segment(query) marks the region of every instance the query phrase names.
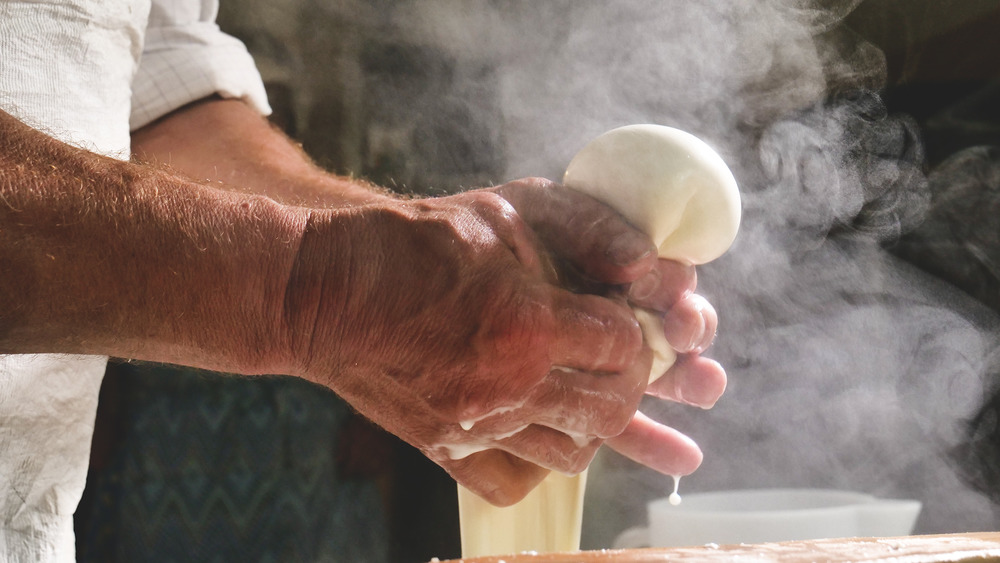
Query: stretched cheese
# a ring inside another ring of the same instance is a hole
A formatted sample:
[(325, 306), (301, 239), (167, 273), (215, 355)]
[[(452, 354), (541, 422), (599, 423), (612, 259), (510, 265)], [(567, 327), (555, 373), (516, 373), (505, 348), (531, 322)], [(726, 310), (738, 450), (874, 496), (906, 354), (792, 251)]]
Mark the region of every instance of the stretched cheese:
[[(585, 193), (618, 211), (636, 227), (649, 235), (658, 248), (660, 257), (696, 265), (706, 263), (722, 255), (732, 244), (738, 231), (741, 215), (740, 197), (735, 178), (721, 157), (703, 141), (684, 131), (660, 125), (641, 124), (617, 128), (600, 135), (585, 146), (571, 161), (565, 173), (563, 183), (567, 186)], [(636, 315), (654, 355), (650, 382), (662, 375), (676, 361), (676, 354), (664, 337), (659, 315), (637, 308)]]

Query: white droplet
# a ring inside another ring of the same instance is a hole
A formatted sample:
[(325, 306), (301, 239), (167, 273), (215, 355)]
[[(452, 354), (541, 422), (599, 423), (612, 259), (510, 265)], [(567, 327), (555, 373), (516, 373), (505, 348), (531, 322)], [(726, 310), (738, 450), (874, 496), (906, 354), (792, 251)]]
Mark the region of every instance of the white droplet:
[(674, 506), (681, 504), (682, 500), (681, 496), (678, 493), (679, 486), (680, 476), (672, 476), (674, 481), (674, 488), (673, 492), (669, 495), (668, 500), (669, 503)]
[(475, 421), (470, 419), (471, 420), (463, 420), (459, 422), (460, 425), (463, 430), (468, 431), (472, 429), (475, 423)]

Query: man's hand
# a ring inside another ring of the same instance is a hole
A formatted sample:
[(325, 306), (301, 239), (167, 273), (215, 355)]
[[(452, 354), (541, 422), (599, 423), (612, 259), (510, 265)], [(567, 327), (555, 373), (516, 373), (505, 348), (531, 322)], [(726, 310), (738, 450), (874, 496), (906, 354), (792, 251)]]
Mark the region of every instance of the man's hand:
[[(726, 389), (726, 371), (716, 362), (699, 355), (711, 345), (718, 323), (717, 314), (708, 301), (696, 294), (696, 272), (693, 266), (656, 258), (656, 250), (648, 239), (602, 205), (562, 186), (543, 180), (525, 180), (500, 186), (494, 190), (510, 201), (525, 220), (539, 235), (546, 247), (558, 254), (560, 260), (585, 277), (587, 281), (573, 280), (571, 284), (605, 294), (617, 285), (626, 287), (629, 304), (662, 313), (665, 337), (679, 354), (677, 362), (645, 391), (650, 395), (705, 408), (712, 407)], [(624, 455), (668, 475), (687, 475), (701, 464), (702, 454), (695, 443), (675, 430), (636, 412), (626, 431), (608, 440), (609, 445)]]
[[(711, 343), (716, 324), (714, 309), (695, 293), (694, 269), (656, 258), (651, 242), (609, 209), (590, 198), (543, 180), (532, 179), (446, 198), (375, 203), (344, 213), (313, 213), (288, 290), (295, 358), (305, 358), (301, 373), (334, 389), (368, 416), (422, 450), (468, 488), (497, 504), (515, 503), (551, 470), (573, 473), (584, 469), (605, 439), (624, 454), (668, 474), (687, 475), (701, 463), (701, 450), (688, 438), (635, 412), (647, 384), (651, 357), (626, 300), (664, 314), (664, 330), (682, 358), (649, 393), (709, 408), (725, 388), (725, 374), (717, 364), (697, 355)], [(561, 285), (576, 282), (600, 290), (598, 294), (571, 293)]]
[(495, 503), (506, 505), (522, 498), (550, 470), (577, 473), (586, 467), (604, 439), (620, 434), (632, 419), (646, 386), (652, 356), (643, 347), (640, 329), (624, 299), (575, 294), (553, 284), (547, 257), (539, 253), (535, 235), (505, 199), (485, 190), (444, 198), (410, 201), (386, 201), (343, 212), (313, 212), (286, 294), (294, 371), (335, 390), (369, 417), (423, 451), (467, 487)]
[[(0, 259), (10, 273), (0, 287), (0, 351), (104, 354), (247, 374), (289, 373), (328, 385), (369, 417), (425, 452), (470, 489), (501, 505), (521, 499), (549, 470), (582, 471), (605, 439), (622, 452), (667, 473), (687, 474), (700, 463), (700, 452), (690, 440), (635, 413), (646, 387), (651, 359), (626, 299), (664, 313), (666, 334), (687, 356), (649, 392), (706, 407), (714, 402), (726, 381), (721, 368), (697, 355), (714, 334), (714, 311), (692, 295), (694, 274), (657, 260), (649, 241), (598, 202), (543, 181), (529, 180), (446, 198), (406, 201), (371, 192), (350, 180), (325, 175), (291, 150), (272, 152), (255, 141), (245, 158), (258, 163), (253, 181), (265, 187), (274, 176), (332, 191), (323, 210), (277, 204), (273, 199), (236, 193), (214, 181), (231, 178), (241, 160), (229, 158), (209, 177), (184, 155), (223, 148), (238, 153), (240, 138), (287, 142), (258, 119), (244, 124), (254, 132), (201, 143), (177, 119), (196, 129), (203, 122), (182, 112), (147, 129), (135, 151), (213, 184), (194, 183), (154, 168), (110, 160), (59, 143), (0, 112)], [(248, 119), (240, 108), (226, 103), (228, 119)], [(300, 205), (311, 197), (275, 194), (281, 200)], [(261, 161), (269, 154), (285, 155), (275, 162)], [(575, 293), (561, 286), (582, 281)]]

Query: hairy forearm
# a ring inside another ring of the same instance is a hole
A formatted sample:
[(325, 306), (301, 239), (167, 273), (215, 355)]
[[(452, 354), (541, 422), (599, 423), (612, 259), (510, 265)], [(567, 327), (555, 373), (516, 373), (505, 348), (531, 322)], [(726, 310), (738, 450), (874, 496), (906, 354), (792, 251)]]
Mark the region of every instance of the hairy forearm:
[(0, 111), (0, 353), (90, 353), (179, 363), (229, 371), (266, 372), (277, 358), (283, 337), (279, 330), (285, 286), (308, 215), (303, 211), (283, 206), (267, 198), (234, 193), (191, 182), (150, 167), (117, 161), (70, 147), (29, 128)]
[(227, 189), (265, 195), (285, 204), (315, 207), (335, 207), (370, 202), (385, 196), (385, 191), (356, 179), (330, 174), (316, 166), (299, 146), (241, 101), (208, 98), (182, 108), (134, 132), (132, 144), (133, 154), (140, 161), (157, 163), (201, 181), (212, 182)]

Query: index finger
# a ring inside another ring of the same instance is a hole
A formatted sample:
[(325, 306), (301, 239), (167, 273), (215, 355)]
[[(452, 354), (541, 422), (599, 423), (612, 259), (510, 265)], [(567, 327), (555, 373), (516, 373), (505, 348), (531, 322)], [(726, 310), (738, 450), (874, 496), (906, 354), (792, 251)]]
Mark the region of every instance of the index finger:
[(626, 457), (666, 475), (677, 476), (689, 475), (699, 467), (703, 459), (703, 455), (697, 444), (681, 432), (652, 420), (641, 412), (637, 412), (623, 433), (606, 441), (609, 446)]

